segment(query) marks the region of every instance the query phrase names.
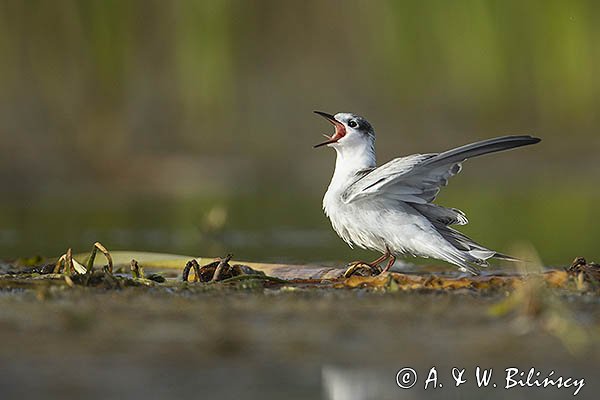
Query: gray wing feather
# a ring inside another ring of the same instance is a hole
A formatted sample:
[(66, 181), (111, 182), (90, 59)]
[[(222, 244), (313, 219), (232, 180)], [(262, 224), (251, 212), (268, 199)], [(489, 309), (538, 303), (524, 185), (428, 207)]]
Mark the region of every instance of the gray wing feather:
[[(380, 188), (388, 184), (399, 177), (407, 175), (411, 171), (418, 165), (428, 159), (439, 155), (437, 154), (416, 154), (392, 160), (385, 164), (379, 167), (364, 171), (360, 171), (356, 178), (341, 195), (343, 201), (347, 203), (372, 194), (378, 193)], [(405, 185), (398, 185), (389, 189), (392, 193), (396, 193), (396, 195), (409, 197), (413, 195), (418, 195), (422, 194), (421, 188)]]
[(514, 148), (537, 143), (541, 141), (541, 139), (527, 135), (522, 135), (518, 136), (504, 136), (481, 141), (466, 145), (441, 153), (436, 156), (431, 158), (423, 163), (422, 166), (445, 164), (451, 164), (464, 161), (469, 158), (491, 153), (508, 150)]
[(445, 226), (452, 225), (464, 225), (468, 224), (468, 220), (465, 214), (460, 210), (453, 208), (448, 208), (434, 204), (412, 204), (413, 208), (414, 208), (431, 221)]
[(347, 203), (371, 196), (376, 196), (417, 204), (427, 204), (434, 200), (439, 192), (441, 187), (446, 185), (449, 178), (459, 173), (461, 169), (461, 163), (466, 159), (490, 153), (502, 151), (539, 142), (541, 139), (530, 136), (524, 135), (520, 136), (507, 136), (490, 139), (466, 145), (442, 153), (424, 154), (417, 154), (395, 159), (378, 168), (359, 174), (356, 180), (342, 194), (342, 200)]

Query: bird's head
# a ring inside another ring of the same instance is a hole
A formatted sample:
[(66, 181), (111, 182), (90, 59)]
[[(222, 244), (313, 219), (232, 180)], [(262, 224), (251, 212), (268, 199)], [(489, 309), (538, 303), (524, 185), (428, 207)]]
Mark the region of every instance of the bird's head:
[(330, 122), (335, 127), (335, 131), (332, 136), (324, 135), (328, 140), (314, 146), (315, 148), (323, 146), (333, 147), (337, 149), (359, 147), (367, 145), (372, 147), (375, 137), (375, 133), (370, 123), (364, 118), (355, 114), (349, 113), (339, 113), (332, 115), (319, 111), (314, 112)]

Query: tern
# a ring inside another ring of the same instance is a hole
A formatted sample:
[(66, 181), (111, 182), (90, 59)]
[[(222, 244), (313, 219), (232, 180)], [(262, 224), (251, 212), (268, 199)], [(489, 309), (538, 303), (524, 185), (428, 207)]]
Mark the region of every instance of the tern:
[[(516, 261), (516, 259), (480, 245), (451, 226), (468, 224), (468, 220), (460, 209), (444, 207), (433, 203), (442, 186), (446, 185), (449, 178), (459, 173), (465, 160), (478, 156), (538, 143), (541, 139), (527, 135), (498, 137), (469, 144), (439, 153), (416, 154), (394, 159), (383, 165), (376, 167), (375, 134), (372, 126), (364, 117), (351, 113), (338, 113), (333, 115), (318, 111), (314, 111), (335, 126), (335, 133), (314, 148), (324, 146), (331, 147), (337, 152), (334, 174), (323, 199), (323, 208), (337, 234), (351, 247), (355, 246), (384, 254), (372, 262), (358, 261), (351, 263), (345, 275), (352, 274), (360, 264), (370, 268), (373, 274), (387, 272), (396, 261), (396, 257), (405, 255), (442, 260), (457, 266), (461, 271), (477, 275), (480, 267), (488, 266), (487, 260), (494, 258)], [(387, 260), (386, 266), (381, 270), (378, 266)]]

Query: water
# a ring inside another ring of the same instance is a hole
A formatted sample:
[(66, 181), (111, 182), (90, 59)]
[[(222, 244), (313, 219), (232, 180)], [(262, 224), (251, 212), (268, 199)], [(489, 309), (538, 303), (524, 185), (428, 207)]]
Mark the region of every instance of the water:
[[(171, 291), (156, 289), (100, 290), (76, 288), (37, 293), (30, 291), (0, 298), (0, 359), (9, 361), (0, 364), (0, 385), (4, 398), (36, 399), (177, 398), (311, 399), (350, 400), (387, 399), (497, 399), (570, 398), (574, 389), (514, 388), (510, 391), (503, 389), (504, 368), (519, 367), (524, 372), (533, 367), (544, 377), (553, 370), (556, 376), (584, 378), (587, 383), (577, 398), (593, 398), (598, 388), (598, 357), (600, 344), (593, 333), (585, 350), (571, 353), (544, 322), (548, 317), (525, 322), (514, 316), (492, 317), (487, 310), (504, 295), (482, 296), (465, 292), (444, 293), (428, 292), (372, 293), (362, 290), (299, 289), (295, 291), (259, 290), (227, 290), (207, 291), (196, 285), (186, 289)], [(592, 331), (598, 327), (598, 317), (590, 298), (576, 297), (569, 303), (570, 315)], [(396, 384), (396, 372), (409, 366), (418, 373), (418, 381), (413, 388), (404, 390)], [(492, 382), (499, 386), (478, 388), (475, 379), (476, 367), (494, 370)], [(436, 367), (441, 388), (424, 390), (431, 367)], [(453, 367), (465, 369), (466, 383), (456, 388), (451, 373)]]
[[(49, 256), (61, 254), (70, 246), (76, 251), (87, 251), (96, 240), (115, 250), (139, 250), (191, 255), (214, 256), (232, 252), (239, 259), (254, 261), (325, 262), (374, 257), (370, 252), (350, 249), (335, 235), (320, 208), (320, 196), (276, 193), (223, 197), (189, 196), (108, 195), (42, 196), (0, 200), (0, 257), (5, 258), (40, 255)], [(468, 214), (470, 224), (459, 229), (483, 244), (508, 254), (521, 244), (532, 244), (547, 265), (565, 265), (578, 255), (600, 261), (600, 250), (597, 246), (600, 228), (596, 222), (600, 217), (600, 212), (597, 207), (598, 193), (577, 194), (575, 190), (564, 189), (560, 191), (544, 186), (534, 186), (506, 193), (491, 187), (480, 189), (458, 188), (442, 194), (438, 203), (452, 206), (457, 205)]]

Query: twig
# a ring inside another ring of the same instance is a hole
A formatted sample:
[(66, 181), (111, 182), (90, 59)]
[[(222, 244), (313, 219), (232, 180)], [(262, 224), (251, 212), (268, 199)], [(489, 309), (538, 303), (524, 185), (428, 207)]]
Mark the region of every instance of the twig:
[(66, 254), (64, 254), (60, 256), (56, 263), (54, 268), (52, 272), (55, 274), (59, 274), (61, 266), (64, 265)]
[(195, 275), (194, 283), (195, 282), (200, 280), (200, 273), (199, 269), (200, 269), (198, 262), (194, 259), (189, 261), (188, 261), (185, 266), (182, 273), (182, 281), (184, 282), (188, 282), (189, 274), (192, 267), (193, 267)]
[(53, 273), (60, 273), (62, 266), (63, 274), (69, 275), (73, 273), (74, 268), (73, 264), (72, 249), (68, 248), (67, 252), (60, 257), (57, 261), (53, 270)]
[(221, 274), (225, 272), (226, 268), (230, 267), (229, 266), (228, 262), (230, 261), (233, 256), (232, 254), (228, 254), (225, 258), (221, 259), (218, 265), (210, 282), (214, 282), (219, 280)]
[(145, 274), (142, 266), (134, 259), (132, 259), (130, 268), (132, 273), (132, 277), (134, 278), (141, 279), (145, 279)]

